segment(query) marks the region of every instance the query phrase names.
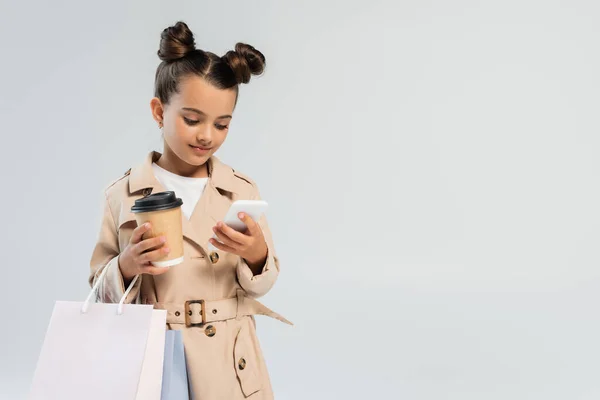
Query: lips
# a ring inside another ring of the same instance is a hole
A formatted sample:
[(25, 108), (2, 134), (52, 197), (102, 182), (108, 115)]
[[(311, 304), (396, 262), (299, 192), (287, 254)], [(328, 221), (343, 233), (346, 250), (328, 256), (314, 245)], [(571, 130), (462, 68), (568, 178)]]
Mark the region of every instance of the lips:
[(197, 146), (190, 145), (190, 146), (194, 152), (195, 153), (198, 155), (204, 156), (210, 152), (211, 148), (207, 147)]

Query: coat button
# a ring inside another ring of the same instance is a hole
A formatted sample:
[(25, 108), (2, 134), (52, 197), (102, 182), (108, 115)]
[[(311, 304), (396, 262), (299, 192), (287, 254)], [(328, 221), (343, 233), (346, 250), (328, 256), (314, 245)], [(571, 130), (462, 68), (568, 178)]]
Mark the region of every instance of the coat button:
[(243, 358), (241, 358), (238, 363), (238, 366), (240, 370), (244, 370), (246, 366), (246, 360)]
[(152, 191), (152, 188), (145, 188), (143, 191), (143, 195), (146, 196), (150, 195)]
[(178, 311), (176, 311), (175, 314), (175, 316), (179, 317), (180, 316), (180, 312)]
[(205, 334), (209, 337), (213, 337), (216, 333), (216, 328), (214, 326), (210, 325), (208, 326), (207, 326), (205, 330)]
[(218, 253), (214, 252), (211, 252), (209, 256), (212, 263), (214, 264), (218, 262), (219, 258), (219, 257)]

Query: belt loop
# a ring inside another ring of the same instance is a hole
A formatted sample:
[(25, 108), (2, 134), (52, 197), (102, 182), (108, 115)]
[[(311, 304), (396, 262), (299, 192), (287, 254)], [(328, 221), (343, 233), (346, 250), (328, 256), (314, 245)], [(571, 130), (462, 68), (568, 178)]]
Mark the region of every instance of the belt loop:
[(238, 320), (238, 321), (244, 316), (241, 311), (242, 311), (244, 301), (245, 293), (242, 289), (238, 289), (236, 295), (237, 293), (237, 299), (236, 320)]

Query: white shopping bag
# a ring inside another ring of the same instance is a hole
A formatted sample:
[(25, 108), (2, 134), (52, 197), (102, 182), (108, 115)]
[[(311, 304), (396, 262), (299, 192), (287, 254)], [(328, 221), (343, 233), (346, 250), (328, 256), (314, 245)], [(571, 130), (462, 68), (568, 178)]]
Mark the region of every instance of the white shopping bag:
[(153, 310), (153, 305), (124, 304), (125, 299), (138, 277), (133, 280), (119, 304), (89, 303), (105, 275), (105, 268), (85, 302), (58, 301), (55, 305), (47, 330), (32, 382), (29, 400), (160, 400), (166, 328), (166, 310)]

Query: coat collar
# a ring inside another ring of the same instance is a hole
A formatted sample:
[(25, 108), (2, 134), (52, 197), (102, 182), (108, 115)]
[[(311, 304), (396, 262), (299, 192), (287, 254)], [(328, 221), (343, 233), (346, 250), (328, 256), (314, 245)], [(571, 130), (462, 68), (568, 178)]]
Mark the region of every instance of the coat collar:
[[(152, 164), (160, 158), (162, 154), (156, 151), (152, 151), (146, 157), (143, 163), (131, 169), (129, 179), (129, 189), (132, 194), (141, 190), (150, 188), (155, 190), (159, 185), (154, 175), (152, 168)], [(235, 176), (232, 169), (223, 163), (215, 156), (211, 156), (208, 160), (208, 171), (210, 184), (216, 188), (224, 190), (232, 193), (236, 193)]]

